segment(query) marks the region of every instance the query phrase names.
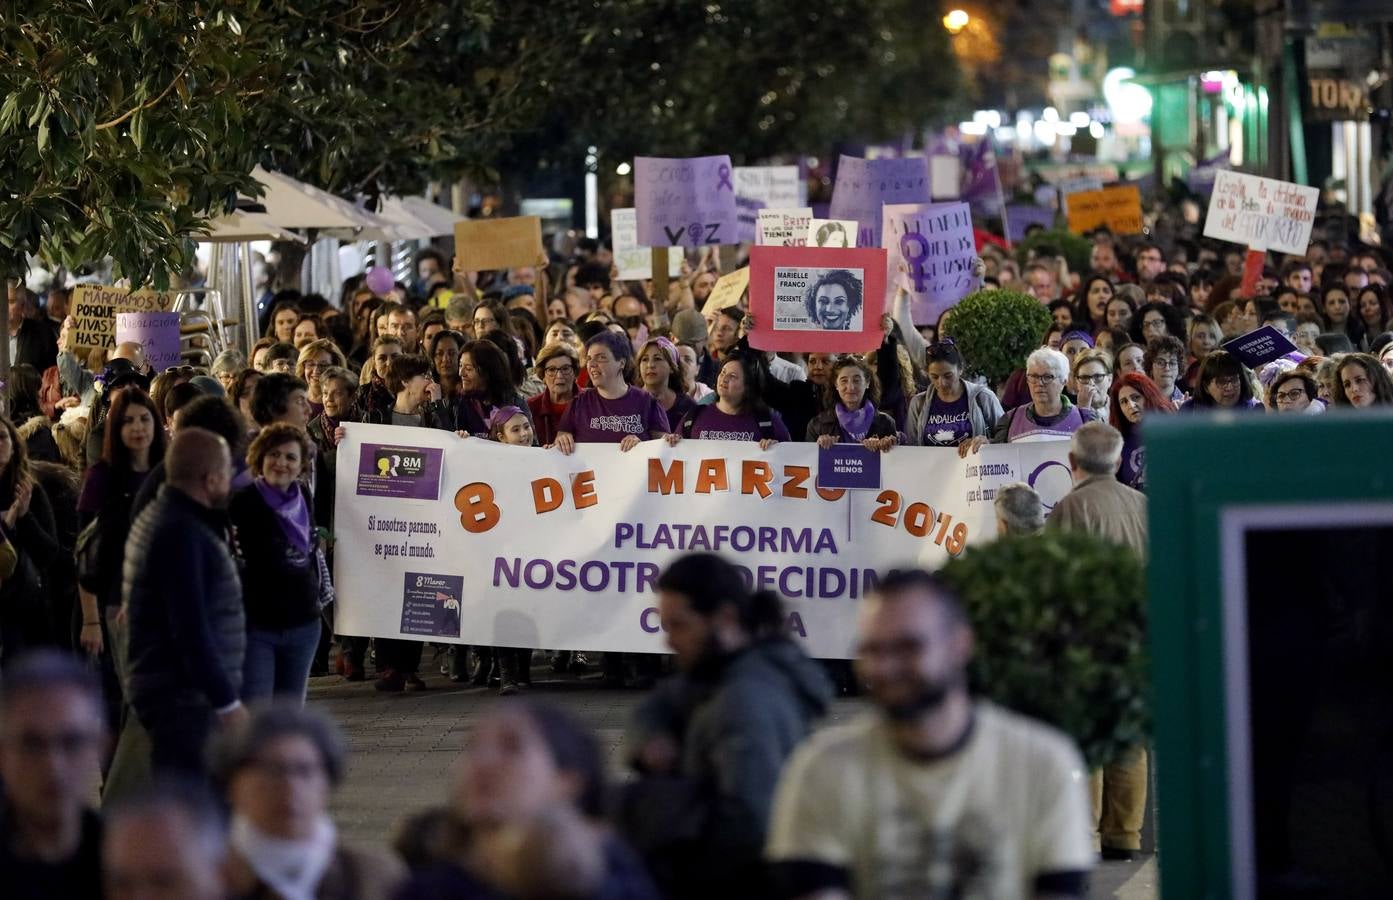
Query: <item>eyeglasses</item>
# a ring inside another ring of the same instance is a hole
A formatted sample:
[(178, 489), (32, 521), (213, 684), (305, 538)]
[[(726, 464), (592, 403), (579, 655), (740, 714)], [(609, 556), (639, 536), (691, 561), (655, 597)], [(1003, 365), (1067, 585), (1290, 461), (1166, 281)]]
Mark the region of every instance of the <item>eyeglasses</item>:
[(1280, 403), (1295, 403), (1308, 396), (1303, 388), (1297, 390), (1277, 392), (1274, 396), (1275, 400)]
[(570, 375), (575, 373), (575, 368), (569, 364), (562, 366), (547, 366), (543, 368), (543, 372), (544, 376), (554, 376), (559, 377), (565, 375)]
[(1237, 376), (1217, 376), (1211, 382), (1221, 388), (1237, 388), (1241, 383), (1241, 379)]
[(1075, 379), (1081, 383), (1093, 385), (1101, 384), (1110, 378), (1110, 374), (1105, 374), (1085, 375), (1080, 375)]
[(1153, 368), (1165, 370), (1174, 370), (1178, 371), (1179, 367), (1179, 360), (1171, 359), (1158, 358), (1153, 361)]
[(1054, 374), (1040, 374), (1028, 373), (1026, 376), (1028, 383), (1046, 386), (1054, 384), (1058, 380)]

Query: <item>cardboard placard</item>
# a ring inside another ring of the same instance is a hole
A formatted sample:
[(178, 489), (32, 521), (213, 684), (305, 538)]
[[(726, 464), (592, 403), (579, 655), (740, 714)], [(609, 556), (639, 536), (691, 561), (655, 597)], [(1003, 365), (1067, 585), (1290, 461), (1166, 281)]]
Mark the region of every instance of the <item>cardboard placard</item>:
[(828, 216), (833, 219), (853, 219), (859, 224), (859, 247), (879, 247), (882, 206), (886, 203), (926, 203), (932, 201), (929, 162), (926, 157), (895, 158), (869, 160), (842, 155), (840, 159)]
[(147, 361), (156, 373), (181, 363), (180, 340), (180, 314), (173, 312), (116, 312), (115, 343), (137, 342), (141, 344)]
[(839, 444), (827, 449), (819, 448), (816, 487), (829, 489), (878, 490), (881, 486), (881, 454), (858, 444)]
[(1265, 325), (1221, 344), (1222, 349), (1237, 357), (1247, 368), (1254, 369), (1297, 351), (1295, 344), (1270, 325)]
[(765, 208), (781, 208), (798, 207), (806, 204), (806, 185), (802, 180), (798, 165), (776, 166), (734, 167), (735, 192), (738, 198), (746, 198), (761, 202)]
[(1320, 189), (1232, 171), (1218, 171), (1216, 175), (1205, 222), (1204, 236), (1251, 246), (1262, 246), (1278, 252), (1304, 255), (1307, 251), (1319, 197)]
[(977, 254), (970, 207), (966, 202), (923, 204), (888, 204), (884, 206), (882, 232), (887, 251), (886, 304), (890, 306), (901, 281), (900, 269), (904, 268), (903, 282), (909, 292), (913, 321), (917, 324), (936, 324), (942, 314), (974, 289), (976, 282), (973, 275), (973, 261)]
[(730, 158), (723, 155), (690, 158), (636, 157), (634, 165), (635, 204), (638, 218), (638, 239), (640, 244), (652, 247), (676, 246), (689, 247), (738, 243), (738, 214)]
[(1107, 226), (1114, 234), (1133, 234), (1142, 232), (1143, 224), (1140, 191), (1136, 185), (1119, 185), (1098, 190), (1068, 193), (1065, 198), (1068, 226), (1071, 232), (1082, 234), (1102, 226)]
[(454, 230), (457, 256), (464, 271), (472, 272), (536, 266), (544, 257), (539, 216), (522, 216), (504, 218), (457, 221)]
[[(637, 238), (637, 214), (634, 208), (618, 208), (611, 211), (611, 241), (614, 258), (618, 271), (618, 279), (623, 281), (652, 279), (652, 249), (639, 244)], [(668, 255), (668, 278), (674, 278), (680, 276), (683, 253), (671, 251)]]
[(702, 309), (703, 315), (710, 315), (724, 308), (737, 305), (749, 286), (750, 269), (746, 266), (720, 277), (713, 287)]
[(809, 225), (812, 219), (812, 209), (807, 207), (800, 208), (787, 208), (765, 209), (760, 211), (757, 223), (756, 243), (765, 246), (802, 246), (806, 244)]
[(809, 220), (806, 236), (806, 246), (833, 248), (857, 247), (860, 234), (859, 223), (853, 220), (825, 219), (813, 218)]
[(750, 274), (750, 308), (756, 324), (749, 334), (750, 346), (763, 350), (817, 352), (866, 352), (879, 346), (882, 340), (881, 317), (884, 306), (886, 252), (879, 248), (755, 247), (751, 249)]
[(173, 292), (136, 291), (131, 292), (123, 288), (80, 284), (73, 289), (70, 305), (73, 322), (65, 349), (69, 351), (100, 349), (113, 350), (116, 345), (116, 315), (120, 312), (167, 312), (172, 310), (176, 297)]

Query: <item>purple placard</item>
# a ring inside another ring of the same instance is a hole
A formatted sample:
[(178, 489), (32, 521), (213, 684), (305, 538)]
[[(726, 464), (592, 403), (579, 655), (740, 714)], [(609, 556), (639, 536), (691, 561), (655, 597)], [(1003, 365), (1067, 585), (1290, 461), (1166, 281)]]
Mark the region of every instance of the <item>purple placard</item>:
[(881, 247), (882, 204), (928, 203), (932, 200), (928, 160), (924, 157), (867, 160), (843, 155), (840, 159), (828, 218), (857, 220), (858, 224), (858, 247)]
[(463, 580), (461, 576), (406, 572), (400, 631), (404, 634), (459, 638)]
[(155, 372), (161, 372), (182, 362), (180, 347), (180, 314), (176, 312), (116, 312), (115, 343), (136, 342), (141, 344), (146, 358)]
[(1038, 224), (1048, 230), (1053, 227), (1055, 215), (1054, 209), (1024, 204), (1011, 204), (1006, 207), (1005, 222), (1008, 240), (1013, 243), (1024, 240), (1027, 228)]
[(818, 452), (818, 468), (816, 482), (817, 487), (831, 489), (879, 489), (881, 485), (881, 464), (880, 453), (869, 449), (859, 444), (836, 444), (832, 448), (824, 449), (820, 448)]
[(909, 293), (913, 320), (916, 324), (934, 324), (944, 312), (973, 290), (976, 284), (972, 274), (976, 250), (970, 206), (965, 201), (923, 204), (884, 204), (883, 237), (887, 252), (886, 305), (892, 309), (896, 291), (902, 280), (900, 274), (902, 266), (905, 273), (903, 280)]
[(1297, 350), (1295, 344), (1270, 325), (1266, 325), (1223, 343), (1221, 347), (1236, 357), (1248, 368), (1255, 369)]
[(757, 225), (759, 212), (765, 208), (765, 203), (760, 200), (736, 196), (737, 212), (737, 238), (739, 243), (754, 243), (757, 238)]
[(370, 444), (363, 444), (360, 449), (356, 495), (433, 501), (438, 500), (443, 458), (443, 450), (436, 448)]
[(657, 247), (681, 246), (686, 247), (739, 243), (739, 226), (731, 163), (727, 155), (693, 158), (662, 158), (636, 157), (634, 167), (638, 242), (640, 246)]

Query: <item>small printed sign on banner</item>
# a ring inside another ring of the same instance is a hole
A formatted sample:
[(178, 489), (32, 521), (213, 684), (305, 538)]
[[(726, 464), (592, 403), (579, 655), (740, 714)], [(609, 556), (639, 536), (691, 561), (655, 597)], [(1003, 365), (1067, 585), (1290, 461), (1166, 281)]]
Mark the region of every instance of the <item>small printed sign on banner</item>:
[(545, 259), (541, 234), (541, 219), (535, 215), (503, 218), (465, 220), (455, 223), (456, 252), (462, 269), (467, 272), (499, 270), (514, 267), (536, 266)]
[(1121, 185), (1094, 190), (1069, 193), (1065, 196), (1066, 213), (1069, 231), (1082, 234), (1105, 225), (1115, 234), (1133, 234), (1142, 232), (1143, 224), (1140, 191), (1136, 185)]
[(1224, 170), (1217, 172), (1205, 222), (1204, 236), (1284, 253), (1304, 255), (1307, 251), (1320, 193), (1319, 189), (1238, 172)]
[(881, 453), (857, 444), (837, 444), (830, 448), (819, 448), (816, 484), (821, 488), (861, 490), (881, 488)]
[(401, 633), (408, 634), (459, 639), (461, 632), (460, 610), (463, 593), (463, 576), (406, 572), (402, 601)]
[(806, 244), (809, 225), (812, 219), (812, 208), (781, 208), (760, 210), (758, 218), (756, 243), (765, 246), (802, 246)]
[(752, 347), (765, 350), (799, 350), (807, 352), (864, 352), (878, 347), (882, 339), (880, 320), (884, 304), (885, 250), (877, 248), (756, 247), (751, 249), (750, 276), (750, 309), (755, 318), (755, 326), (748, 336)]
[(890, 158), (869, 160), (844, 155), (840, 157), (828, 218), (855, 220), (859, 227), (859, 247), (880, 247), (879, 231), (882, 219), (882, 206), (886, 203), (926, 203), (932, 201), (929, 160), (925, 157)]
[(172, 310), (177, 295), (170, 292), (139, 291), (133, 292), (120, 288), (91, 285), (79, 285), (74, 288), (70, 302), (73, 324), (69, 331), (67, 350), (89, 351), (93, 349), (114, 349), (116, 345), (116, 315), (120, 312), (167, 312)]
[[(368, 444), (364, 446), (360, 457), (356, 488), (356, 495), (432, 501), (438, 500), (443, 452), (437, 448), (408, 446)], [(370, 530), (392, 532), (392, 521), (379, 519)]]
[(1297, 351), (1296, 345), (1271, 325), (1266, 325), (1223, 343), (1220, 347), (1236, 357), (1248, 368), (1255, 369)]
[(729, 155), (688, 158), (636, 157), (634, 165), (635, 204), (638, 218), (638, 242), (651, 247), (694, 247), (738, 243), (739, 217)]

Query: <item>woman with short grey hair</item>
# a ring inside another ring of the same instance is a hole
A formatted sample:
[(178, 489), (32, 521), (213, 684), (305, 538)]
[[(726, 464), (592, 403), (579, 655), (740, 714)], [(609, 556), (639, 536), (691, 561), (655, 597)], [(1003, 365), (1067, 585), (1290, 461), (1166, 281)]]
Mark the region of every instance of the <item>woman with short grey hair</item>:
[(1083, 424), (1100, 418), (1094, 410), (1075, 405), (1064, 392), (1069, 372), (1069, 361), (1063, 353), (1048, 347), (1039, 347), (1027, 357), (1025, 371), (1030, 400), (1008, 412), (999, 419), (989, 436), (973, 437), (970, 451), (976, 452), (987, 443), (1034, 442), (1068, 437)]

